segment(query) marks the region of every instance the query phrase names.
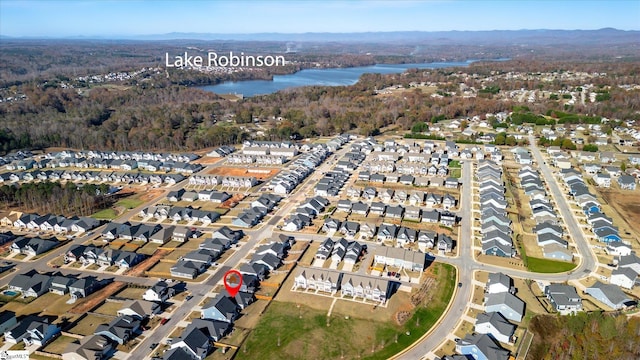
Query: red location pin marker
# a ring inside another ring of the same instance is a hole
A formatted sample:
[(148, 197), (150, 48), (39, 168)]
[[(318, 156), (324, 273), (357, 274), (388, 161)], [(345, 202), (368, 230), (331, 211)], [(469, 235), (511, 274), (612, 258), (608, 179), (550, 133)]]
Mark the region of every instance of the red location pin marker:
[(223, 279), (225, 287), (227, 291), (231, 296), (231, 297), (235, 297), (239, 291), (241, 287), (242, 283), (242, 274), (238, 271), (233, 269), (226, 272)]

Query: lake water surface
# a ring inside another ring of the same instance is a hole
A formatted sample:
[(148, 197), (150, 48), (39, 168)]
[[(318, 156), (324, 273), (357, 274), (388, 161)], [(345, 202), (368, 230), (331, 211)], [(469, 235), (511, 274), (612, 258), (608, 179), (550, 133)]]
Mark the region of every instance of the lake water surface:
[(246, 97), (273, 93), (284, 89), (305, 86), (343, 86), (352, 85), (356, 83), (362, 74), (369, 73), (389, 74), (394, 73), (401, 73), (408, 69), (416, 68), (421, 69), (435, 69), (439, 68), (467, 66), (474, 61), (470, 60), (463, 62), (447, 62), (425, 63), (403, 64), (378, 64), (370, 66), (343, 68), (311, 69), (305, 69), (293, 74), (283, 75), (275, 75), (272, 81), (264, 80), (252, 80), (233, 82), (225, 82), (220, 84), (201, 87), (204, 90), (219, 94), (241, 94)]

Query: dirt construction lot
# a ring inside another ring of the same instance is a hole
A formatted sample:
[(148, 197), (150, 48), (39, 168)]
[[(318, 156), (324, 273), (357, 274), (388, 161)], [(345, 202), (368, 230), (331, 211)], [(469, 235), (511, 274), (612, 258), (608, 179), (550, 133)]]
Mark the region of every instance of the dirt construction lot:
[(264, 180), (269, 178), (273, 176), (279, 172), (279, 169), (257, 168), (252, 168), (250, 172), (249, 169), (245, 168), (229, 167), (217, 167), (210, 170), (208, 174), (216, 175), (233, 176), (241, 176), (254, 177), (259, 180)]
[[(611, 189), (607, 190), (599, 189), (600, 192), (605, 201), (620, 215), (619, 223), (614, 214), (607, 213), (607, 215), (612, 216), (616, 225), (620, 226), (621, 237), (628, 239), (630, 236), (624, 232), (629, 231), (633, 233), (633, 237), (640, 238), (640, 191), (634, 191)], [(602, 209), (606, 212), (606, 209)]]
[(116, 281), (109, 284), (102, 289), (88, 296), (85, 301), (73, 307), (69, 312), (75, 314), (82, 314), (92, 310), (99, 304), (107, 298), (122, 288), (126, 284)]

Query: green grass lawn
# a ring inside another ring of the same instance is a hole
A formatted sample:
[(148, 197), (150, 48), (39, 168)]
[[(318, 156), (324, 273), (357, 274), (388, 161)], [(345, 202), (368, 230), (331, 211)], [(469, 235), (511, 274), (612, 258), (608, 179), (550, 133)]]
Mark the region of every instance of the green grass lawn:
[(569, 271), (575, 268), (577, 264), (571, 263), (551, 260), (532, 257), (527, 257), (527, 263), (528, 269), (533, 272), (544, 273), (559, 273)]
[(119, 201), (115, 203), (115, 206), (120, 206), (124, 207), (128, 209), (133, 209), (139, 206), (144, 203), (144, 201), (139, 199), (140, 198), (133, 197), (129, 197), (131, 198), (126, 198)]
[(319, 359), (355, 358), (374, 359), (386, 359), (408, 347), (432, 327), (444, 311), (452, 295), (455, 284), (455, 270), (452, 266), (444, 264), (434, 264), (437, 271), (439, 284), (433, 289), (440, 289), (427, 304), (416, 308), (412, 317), (402, 326), (397, 325), (392, 319), (383, 322), (367, 318), (367, 313), (371, 311), (371, 305), (362, 304), (362, 317), (347, 317), (334, 311), (327, 326), (327, 311), (314, 309), (303, 305), (298, 308), (290, 302), (273, 301), (258, 324), (236, 354), (236, 359), (307, 359), (310, 354)]
[(52, 353), (59, 354), (63, 354), (68, 346), (70, 344), (77, 340), (75, 338), (62, 335), (57, 338), (46, 346), (45, 351)]
[(104, 209), (93, 214), (92, 217), (97, 219), (104, 220), (111, 220), (117, 217), (117, 215), (114, 209), (108, 208), (109, 209)]
[(454, 178), (461, 178), (461, 169), (459, 168), (451, 168), (450, 171), (449, 175)]

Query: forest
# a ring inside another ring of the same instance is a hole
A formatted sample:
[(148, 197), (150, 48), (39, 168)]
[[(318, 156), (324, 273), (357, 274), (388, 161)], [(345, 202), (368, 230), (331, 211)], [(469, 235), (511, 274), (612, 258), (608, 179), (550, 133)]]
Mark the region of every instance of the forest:
[(0, 186), (0, 209), (8, 210), (14, 208), (28, 209), (32, 212), (43, 214), (54, 214), (68, 216), (88, 216), (111, 205), (112, 198), (107, 193), (109, 186), (105, 184), (96, 185), (92, 184), (86, 184), (79, 187), (75, 183), (68, 182), (64, 185), (59, 182), (52, 182), (46, 181), (37, 183), (26, 183), (19, 186), (15, 185), (6, 185)]
[[(445, 119), (464, 118), (491, 113), (516, 111), (511, 120), (514, 124), (528, 122), (536, 124), (596, 122), (602, 117), (613, 119), (640, 119), (640, 90), (623, 89), (616, 85), (640, 84), (640, 61), (629, 59), (602, 58), (598, 60), (562, 60), (565, 49), (553, 57), (549, 53), (507, 61), (473, 63), (468, 67), (442, 69), (427, 71), (414, 69), (401, 74), (364, 74), (355, 85), (334, 87), (313, 86), (286, 90), (272, 94), (236, 100), (218, 96), (191, 86), (235, 79), (270, 77), (273, 73), (252, 73), (211, 74), (177, 69), (146, 74), (142, 77), (109, 84), (80, 84), (75, 88), (60, 86), (73, 81), (69, 75), (117, 69), (137, 70), (141, 66), (157, 66), (156, 52), (162, 49), (181, 49), (181, 44), (157, 42), (138, 47), (138, 41), (115, 46), (107, 42), (73, 44), (63, 43), (55, 51), (46, 46), (30, 46), (8, 42), (2, 44), (0, 78), (10, 85), (3, 91), (24, 94), (25, 100), (0, 103), (0, 154), (23, 148), (68, 147), (80, 149), (182, 151), (238, 143), (250, 136), (271, 140), (325, 136), (348, 131), (371, 136), (392, 124), (406, 131), (421, 123), (433, 124)], [(293, 71), (319, 62), (326, 66), (350, 66), (374, 63), (382, 59), (389, 62), (417, 61), (409, 56), (388, 54), (360, 55), (335, 49), (336, 44), (326, 44), (317, 53), (303, 52), (287, 55), (299, 60), (291, 68), (280, 71)], [(502, 93), (522, 89), (550, 91), (555, 95), (580, 88), (586, 81), (591, 82), (601, 96), (594, 103), (562, 105), (560, 96), (550, 96), (522, 106), (516, 99), (500, 97)], [(536, 75), (543, 72), (606, 73), (586, 80), (577, 78), (547, 81)], [(394, 85), (406, 88), (400, 96), (377, 96), (374, 91)], [(437, 92), (448, 96), (434, 97), (429, 92), (409, 86), (413, 83), (437, 83)], [(463, 97), (457, 93), (461, 85), (481, 89), (476, 97)], [(80, 66), (77, 62), (89, 59), (91, 49), (98, 60), (92, 62), (96, 67)], [(282, 43), (268, 42), (254, 45), (267, 49), (282, 48)], [(234, 44), (219, 44), (221, 49), (238, 47)], [(456, 53), (460, 56), (473, 50), (472, 46)], [(257, 134), (255, 121), (260, 121), (261, 134)], [(524, 75), (515, 79), (505, 76), (513, 73)], [(17, 68), (19, 64), (31, 64), (22, 69)], [(557, 120), (546, 120), (541, 113)], [(331, 57), (327, 49), (338, 52)], [(506, 126), (492, 121), (494, 127)], [(60, 56), (42, 57), (43, 53)], [(505, 136), (504, 143), (514, 142)], [(58, 52), (69, 50), (68, 56)], [(406, 43), (397, 48), (404, 51)]]
[(637, 316), (629, 317), (625, 315), (613, 315), (600, 312), (579, 312), (578, 314), (570, 316), (539, 315), (533, 318), (529, 327), (534, 333), (534, 339), (527, 358), (543, 360), (573, 360), (604, 359), (637, 360), (640, 356), (640, 320)]

